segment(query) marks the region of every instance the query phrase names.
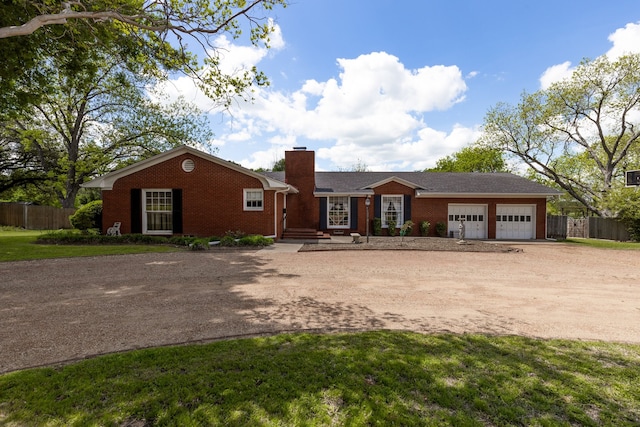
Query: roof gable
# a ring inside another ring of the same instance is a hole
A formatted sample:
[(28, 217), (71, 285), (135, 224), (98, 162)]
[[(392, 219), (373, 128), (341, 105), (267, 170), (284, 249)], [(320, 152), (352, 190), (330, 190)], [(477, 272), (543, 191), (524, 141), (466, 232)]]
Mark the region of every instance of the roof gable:
[(391, 182), (395, 182), (397, 183), (413, 189), (420, 188), (419, 184), (397, 177), (396, 175), (392, 175), (382, 180), (372, 183), (365, 188), (369, 188), (373, 189)]
[(82, 187), (95, 188), (106, 190), (112, 189), (114, 184), (118, 179), (143, 170), (184, 154), (188, 154), (214, 163), (235, 171), (257, 179), (262, 183), (264, 189), (284, 189), (293, 190), (292, 187), (285, 183), (248, 169), (229, 161), (227, 161), (194, 148), (183, 145), (120, 169), (106, 174), (83, 184)]

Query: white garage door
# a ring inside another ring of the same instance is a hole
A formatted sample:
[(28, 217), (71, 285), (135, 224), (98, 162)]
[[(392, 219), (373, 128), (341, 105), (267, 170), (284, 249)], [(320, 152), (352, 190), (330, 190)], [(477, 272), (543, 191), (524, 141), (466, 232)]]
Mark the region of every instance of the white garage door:
[(448, 233), (453, 232), (454, 237), (459, 238), (459, 227), (460, 219), (464, 219), (465, 229), (465, 239), (484, 239), (487, 237), (486, 216), (486, 205), (469, 205), (449, 204), (448, 209)]
[(535, 206), (529, 205), (497, 205), (496, 210), (496, 239), (535, 239)]

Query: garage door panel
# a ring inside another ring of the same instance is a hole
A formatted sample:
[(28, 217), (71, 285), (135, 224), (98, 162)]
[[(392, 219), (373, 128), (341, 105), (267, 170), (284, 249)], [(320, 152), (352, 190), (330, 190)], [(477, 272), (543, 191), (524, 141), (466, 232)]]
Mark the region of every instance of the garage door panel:
[(535, 206), (527, 205), (513, 205), (509, 206), (501, 205), (496, 206), (496, 239), (535, 239)]
[(486, 219), (486, 205), (471, 205), (449, 205), (448, 210), (448, 228), (449, 232), (453, 232), (454, 236), (458, 238), (460, 220), (463, 219), (465, 224), (465, 238), (470, 239), (485, 239), (487, 234)]

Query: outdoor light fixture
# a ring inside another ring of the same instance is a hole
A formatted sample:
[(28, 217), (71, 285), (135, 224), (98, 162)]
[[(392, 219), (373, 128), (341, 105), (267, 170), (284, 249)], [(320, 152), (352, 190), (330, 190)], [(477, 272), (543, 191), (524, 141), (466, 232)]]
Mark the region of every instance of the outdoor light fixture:
[(366, 240), (368, 244), (369, 242), (369, 207), (371, 203), (371, 200), (369, 195), (368, 195), (365, 200), (366, 212)]

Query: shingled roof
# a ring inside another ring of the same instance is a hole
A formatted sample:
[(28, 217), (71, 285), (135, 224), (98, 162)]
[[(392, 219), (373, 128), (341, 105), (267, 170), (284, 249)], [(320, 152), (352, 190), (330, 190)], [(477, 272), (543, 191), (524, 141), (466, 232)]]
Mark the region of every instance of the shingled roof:
[[(335, 194), (354, 195), (362, 195), (373, 194), (373, 188), (391, 181), (396, 181), (415, 189), (417, 197), (441, 197), (450, 196), (469, 197), (498, 196), (523, 197), (543, 197), (560, 195), (559, 191), (510, 173), (458, 173), (436, 172), (315, 172), (316, 196)], [(266, 176), (281, 181), (285, 180), (284, 172), (266, 172)]]

